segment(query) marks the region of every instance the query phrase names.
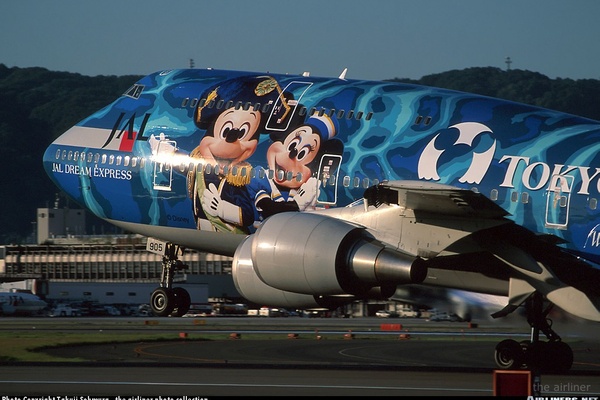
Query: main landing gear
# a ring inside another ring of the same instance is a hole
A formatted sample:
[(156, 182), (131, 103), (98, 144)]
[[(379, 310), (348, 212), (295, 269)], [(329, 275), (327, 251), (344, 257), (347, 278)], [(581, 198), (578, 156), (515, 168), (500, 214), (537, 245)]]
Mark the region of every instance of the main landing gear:
[[(546, 318), (552, 307), (552, 303), (544, 309), (544, 300), (541, 294), (536, 292), (525, 302), (528, 323), (531, 327), (531, 336), (530, 340), (519, 342), (511, 339), (503, 340), (496, 346), (495, 359), (497, 366), (502, 369), (516, 369), (525, 368), (538, 373), (559, 372), (565, 372), (571, 368), (573, 361), (573, 352), (569, 345), (562, 341), (560, 337), (552, 330), (550, 321)], [(540, 341), (540, 331), (547, 337), (548, 341)]]
[(174, 273), (189, 268), (178, 259), (177, 254), (180, 250), (182, 253), (184, 249), (171, 243), (166, 243), (162, 263), (162, 269), (160, 286), (152, 292), (150, 304), (153, 314), (157, 316), (173, 316), (180, 317), (184, 315), (189, 311), (191, 300), (189, 293), (184, 289), (180, 287), (172, 288)]

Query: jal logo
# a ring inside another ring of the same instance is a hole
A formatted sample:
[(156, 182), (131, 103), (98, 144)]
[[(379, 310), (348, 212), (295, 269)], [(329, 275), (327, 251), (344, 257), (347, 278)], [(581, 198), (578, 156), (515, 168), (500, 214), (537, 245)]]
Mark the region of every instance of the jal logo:
[[(455, 138), (455, 135), (447, 135), (447, 132), (440, 132), (427, 144), (418, 162), (418, 174), (420, 179), (440, 181), (439, 171), (443, 166), (445, 174), (453, 176), (467, 169), (458, 180), (462, 183), (479, 184), (490, 167), (496, 148), (496, 141), (490, 128), (483, 124), (474, 122), (466, 122), (451, 126), (447, 129), (455, 129), (459, 132), (456, 140), (448, 142), (447, 137)], [(484, 141), (483, 135), (490, 136)]]

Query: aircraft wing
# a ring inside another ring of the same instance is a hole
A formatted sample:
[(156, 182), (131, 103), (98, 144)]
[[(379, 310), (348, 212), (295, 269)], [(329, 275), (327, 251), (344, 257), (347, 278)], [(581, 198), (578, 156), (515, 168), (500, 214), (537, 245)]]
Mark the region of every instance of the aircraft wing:
[[(494, 316), (502, 316), (514, 310), (536, 291), (544, 294), (548, 299), (561, 308), (577, 316), (600, 322), (600, 289), (590, 282), (600, 282), (600, 269), (571, 255), (556, 245), (559, 241), (545, 235), (538, 235), (505, 218), (508, 214), (493, 202), (481, 194), (444, 185), (406, 181), (396, 181), (369, 188), (365, 194), (367, 204), (377, 209), (391, 204), (400, 208), (404, 217), (402, 224), (392, 223), (395, 227), (402, 226), (398, 248), (428, 259), (428, 275), (423, 284), (505, 295), (509, 295), (509, 304), (502, 311), (498, 311)], [(389, 232), (394, 228), (390, 227), (383, 230)], [(381, 220), (376, 229), (381, 230)], [(506, 293), (501, 290), (505, 285)]]

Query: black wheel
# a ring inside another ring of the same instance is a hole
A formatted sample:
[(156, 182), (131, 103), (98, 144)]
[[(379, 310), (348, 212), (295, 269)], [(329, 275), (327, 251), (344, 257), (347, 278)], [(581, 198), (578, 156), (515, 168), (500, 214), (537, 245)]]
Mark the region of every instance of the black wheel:
[(154, 290), (151, 296), (151, 300), (150, 305), (153, 313), (157, 316), (166, 316), (170, 315), (175, 307), (175, 297), (172, 292), (172, 291), (161, 287)]
[(525, 355), (525, 363), (528, 369), (535, 369), (545, 373), (548, 362), (552, 359), (548, 352), (548, 343), (543, 341), (538, 341), (533, 343), (530, 342), (526, 347), (524, 351)]
[(172, 316), (180, 317), (184, 315), (189, 311), (191, 303), (191, 299), (189, 294), (185, 288), (177, 287), (172, 290), (175, 300), (175, 308), (172, 313)]
[(502, 369), (520, 369), (524, 361), (524, 353), (521, 347), (521, 344), (516, 341), (511, 339), (501, 341), (496, 347), (495, 352), (495, 361), (498, 367)]
[(569, 345), (561, 341), (556, 341), (554, 342), (547, 342), (547, 353), (551, 361), (548, 364), (548, 369), (552, 372), (564, 372), (569, 371), (573, 363), (573, 351)]

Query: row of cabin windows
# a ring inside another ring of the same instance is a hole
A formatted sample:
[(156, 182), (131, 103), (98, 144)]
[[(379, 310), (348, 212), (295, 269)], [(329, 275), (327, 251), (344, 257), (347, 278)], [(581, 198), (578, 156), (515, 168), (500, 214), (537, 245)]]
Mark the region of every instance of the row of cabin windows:
[[(135, 157), (116, 155), (118, 156), (96, 153), (61, 150), (57, 150), (56, 157), (57, 160), (80, 161), (85, 161), (88, 163), (104, 164), (129, 167), (134, 168), (139, 165), (140, 169), (144, 168), (146, 159), (139, 157)], [(235, 176), (240, 176), (244, 177), (250, 174), (251, 178), (256, 177), (256, 168), (233, 166), (234, 167), (197, 163), (190, 163), (189, 167), (184, 164), (179, 165), (180, 172), (185, 172), (187, 168), (191, 169), (196, 168), (198, 173), (214, 174), (218, 175), (222, 173), (226, 175), (230, 173)], [(268, 170), (260, 169), (258, 173), (259, 178), (262, 179), (266, 176), (270, 179), (274, 179), (276, 172), (278, 180), (293, 180), (302, 181), (302, 174), (298, 173), (295, 177), (291, 172)], [(378, 179), (371, 180), (367, 178), (344, 176), (342, 179), (343, 186), (357, 188), (361, 187), (366, 188), (379, 183)], [(528, 192), (519, 193), (517, 192), (511, 192), (511, 202), (520, 202), (524, 204), (528, 204), (530, 196)], [(598, 205), (598, 201), (595, 197), (588, 200), (588, 207), (593, 210), (597, 209)], [(561, 195), (558, 200), (559, 206), (563, 208), (567, 206), (568, 200), (567, 196)], [(336, 183), (336, 176), (330, 176), (322, 184), (334, 186)], [(493, 189), (490, 194), (490, 198), (493, 202), (498, 200), (499, 194), (497, 189)]]
[[(241, 109), (248, 110), (251, 108), (255, 111), (260, 111), (263, 113), (268, 113), (270, 108), (273, 104), (272, 101), (264, 104), (248, 102), (244, 103), (240, 101), (235, 102), (232, 100), (227, 101), (223, 100), (216, 101), (212, 100), (206, 105), (206, 99), (195, 99), (185, 98), (182, 102), (181, 106), (184, 108), (188, 106), (191, 108), (202, 107), (221, 109), (229, 109), (235, 106), (236, 109)], [(373, 111), (366, 114), (362, 111), (349, 110), (347, 113), (344, 109), (338, 110), (312, 107), (308, 110), (305, 106), (301, 106), (298, 112), (300, 116), (305, 116), (307, 113), (311, 116), (315, 115), (322, 116), (326, 114), (330, 117), (335, 117), (338, 119), (354, 119), (359, 120), (363, 118), (368, 121), (373, 117)]]
[(138, 166), (142, 169), (145, 165), (145, 159), (140, 157), (123, 156), (119, 155), (110, 155), (97, 153), (61, 150), (57, 150), (56, 157), (57, 160), (65, 160), (77, 162), (80, 161), (84, 161), (88, 163), (104, 164), (120, 166), (121, 165), (134, 168)]
[[(145, 158), (116, 155), (110, 155), (97, 153), (62, 150), (58, 149), (55, 156), (57, 160), (70, 161), (84, 161), (88, 163), (105, 164), (135, 168), (139, 166), (140, 169), (144, 168), (146, 162)], [(182, 173), (195, 168), (198, 173), (213, 174), (217, 175), (221, 174), (226, 175), (230, 173), (235, 176), (240, 176), (244, 177), (250, 175), (251, 178), (255, 178), (257, 173), (257, 169), (248, 167), (212, 165), (213, 164), (191, 163), (189, 165), (181, 164), (178, 167)], [(258, 169), (258, 177), (262, 179), (266, 177), (273, 179), (277, 173), (278, 180), (295, 180), (300, 183), (303, 179), (301, 172), (295, 175), (291, 172), (286, 173), (281, 170), (276, 171), (271, 169), (266, 170), (262, 169)], [(380, 183), (377, 179), (372, 180), (367, 178), (345, 176), (342, 180), (344, 187), (365, 188)], [(329, 176), (323, 181), (323, 185), (335, 186), (336, 182), (336, 176)], [(163, 167), (168, 171), (170, 168), (169, 164)]]
[[(530, 195), (528, 192), (523, 192), (519, 194), (519, 192), (513, 191), (511, 194), (511, 202), (515, 203), (520, 201), (523, 205), (529, 203)], [(563, 208), (567, 207), (568, 203), (568, 197), (565, 195), (559, 195), (557, 199), (559, 207)], [(588, 207), (593, 210), (597, 209), (598, 205), (598, 200), (595, 198), (588, 198)], [(490, 199), (494, 201), (498, 200), (498, 190), (494, 188), (491, 192)], [(554, 196), (554, 193), (548, 193), (549, 196)]]

